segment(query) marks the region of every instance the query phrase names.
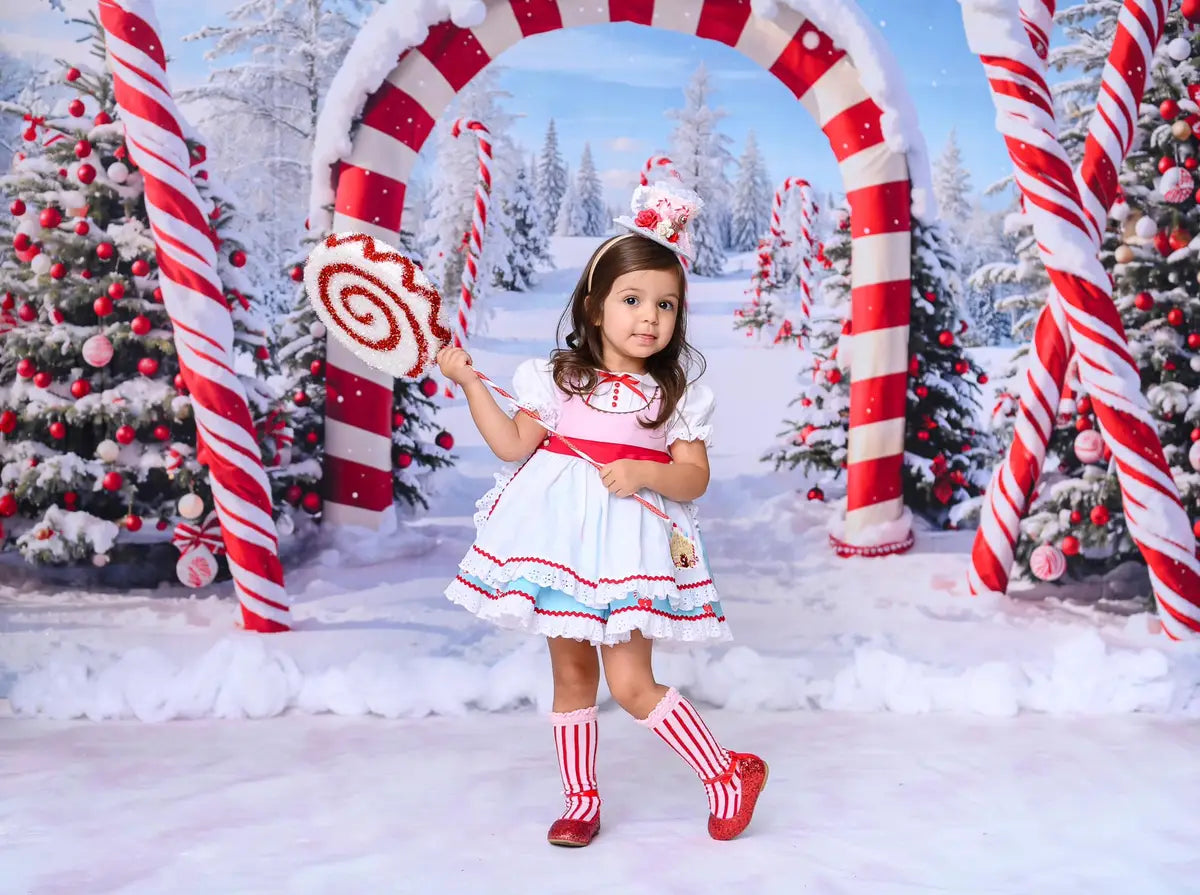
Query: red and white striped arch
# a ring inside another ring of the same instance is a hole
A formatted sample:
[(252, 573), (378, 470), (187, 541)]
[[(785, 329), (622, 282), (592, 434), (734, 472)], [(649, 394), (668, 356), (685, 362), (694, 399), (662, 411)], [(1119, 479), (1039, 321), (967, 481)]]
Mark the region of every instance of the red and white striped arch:
[[(406, 185), (419, 151), (441, 113), (467, 82), (504, 51), (527, 36), (578, 26), (623, 21), (685, 33), (726, 44), (758, 63), (791, 90), (822, 128), (838, 161), (853, 216), (852, 304), (853, 348), (845, 541), (854, 544), (872, 529), (893, 527), (903, 514), (901, 476), (907, 384), (911, 230), (909, 173), (906, 158), (885, 144), (879, 106), (870, 98), (847, 54), (811, 22), (785, 5), (770, 19), (754, 15), (747, 0), (491, 0), (484, 23), (464, 30), (447, 21), (433, 26), (422, 45), (404, 50), (392, 71), (367, 101), (349, 153), (337, 170), (333, 231), (358, 230), (396, 244)], [(330, 400), (327, 430), (327, 515), (330, 522), (366, 524), (391, 502), (390, 441), (391, 392), (387, 380), (329, 341), (329, 381), (342, 401)]]

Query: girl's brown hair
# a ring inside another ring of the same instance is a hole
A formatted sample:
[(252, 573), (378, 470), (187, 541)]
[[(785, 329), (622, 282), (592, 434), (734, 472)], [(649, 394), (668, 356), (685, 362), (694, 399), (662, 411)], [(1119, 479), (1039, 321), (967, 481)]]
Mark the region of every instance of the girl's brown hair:
[(673, 251), (649, 239), (636, 235), (626, 235), (607, 240), (593, 254), (572, 294), (571, 300), (560, 319), (559, 333), (565, 332), (566, 348), (556, 348), (551, 355), (553, 378), (559, 389), (568, 394), (586, 396), (598, 383), (597, 370), (603, 369), (603, 346), (600, 324), (602, 305), (619, 276), (638, 270), (672, 270), (677, 272), (680, 295), (675, 329), (668, 346), (645, 360), (646, 373), (652, 376), (661, 390), (661, 401), (658, 414), (653, 420), (639, 419), (644, 428), (658, 428), (669, 420), (682, 399), (687, 385), (689, 368), (698, 367), (698, 377), (705, 368), (704, 358), (686, 339), (687, 282), (679, 258)]

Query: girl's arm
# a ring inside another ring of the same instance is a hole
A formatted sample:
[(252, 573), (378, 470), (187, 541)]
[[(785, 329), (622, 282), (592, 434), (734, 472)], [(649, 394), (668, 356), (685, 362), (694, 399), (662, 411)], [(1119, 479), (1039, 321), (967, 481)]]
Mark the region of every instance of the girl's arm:
[(489, 389), (478, 379), (473, 376), (462, 384), (464, 394), (467, 399), (472, 418), (488, 446), (499, 459), (505, 462), (518, 462), (529, 456), (541, 440), (545, 437), (546, 431), (539, 423), (526, 413), (520, 412), (511, 419), (499, 405)]
[(707, 489), (711, 477), (705, 443), (701, 440), (691, 441), (676, 440), (668, 448), (674, 462), (669, 464), (646, 461), (637, 461), (641, 466), (643, 486), (672, 501), (681, 502), (693, 501), (703, 495)]

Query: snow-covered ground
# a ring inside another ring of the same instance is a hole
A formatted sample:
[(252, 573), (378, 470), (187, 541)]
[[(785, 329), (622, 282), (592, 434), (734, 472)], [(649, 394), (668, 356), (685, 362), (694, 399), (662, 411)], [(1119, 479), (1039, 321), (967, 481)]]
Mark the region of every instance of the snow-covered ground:
[[(228, 587), (121, 594), (64, 592), (0, 585), (0, 697), (9, 701), (0, 723), (0, 892), (626, 892), (716, 891), (731, 883), (748, 892), (1183, 892), (1193, 885), (1200, 865), (1188, 843), (1189, 791), (1200, 782), (1200, 652), (1155, 634), (1146, 614), (1123, 617), (1045, 601), (973, 599), (964, 586), (972, 533), (921, 530), (913, 552), (884, 559), (837, 560), (824, 542), (830, 506), (803, 500), (808, 485), (795, 473), (774, 473), (757, 459), (773, 440), (806, 358), (795, 350), (757, 346), (731, 329), (749, 275), (735, 264), (723, 280), (693, 279), (689, 333), (706, 355), (718, 405), (712, 486), (701, 502), (710, 552), (736, 642), (719, 648), (658, 650), (657, 673), (707, 708), (713, 728), (734, 748), (761, 751), (772, 764), (771, 782), (749, 835), (728, 846), (706, 839), (702, 791), (683, 765), (603, 698), (600, 770), (606, 827), (594, 846), (579, 853), (547, 848), (542, 837), (558, 803), (556, 764), (544, 717), (551, 687), (544, 643), (482, 625), (440, 595), (472, 537), (470, 514), (496, 467), (460, 402), (441, 413), (460, 458), (454, 472), (438, 476), (432, 512), (387, 536), (325, 544), (288, 577), (296, 630), (267, 638), (238, 631)], [(563, 302), (595, 241), (558, 240), (558, 265), (535, 293), (496, 295), (494, 316), (470, 345), (477, 366), (503, 384), (521, 359), (547, 352)], [(1003, 364), (1008, 352), (992, 349), (979, 355), (991, 370)], [(95, 724), (76, 718), (158, 721)]]

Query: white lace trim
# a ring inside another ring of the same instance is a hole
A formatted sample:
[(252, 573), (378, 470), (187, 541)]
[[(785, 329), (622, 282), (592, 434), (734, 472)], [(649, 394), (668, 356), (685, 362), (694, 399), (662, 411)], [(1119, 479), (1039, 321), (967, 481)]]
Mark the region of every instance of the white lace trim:
[(598, 716), (598, 706), (593, 706), (564, 713), (550, 712), (551, 726), (558, 727), (572, 726), (596, 720)]
[(666, 437), (668, 448), (675, 440), (691, 441), (700, 440), (704, 442), (707, 447), (712, 448), (712, 434), (714, 428), (713, 424), (689, 426), (680, 419), (669, 427)]
[(634, 719), (637, 723), (647, 728), (652, 729), (659, 725), (666, 716), (672, 712), (681, 700), (681, 695), (676, 688), (670, 687), (659, 702), (645, 719)]
[(488, 521), (492, 508), (504, 490), (524, 464), (508, 464), (494, 474), (494, 486), (475, 502), (476, 512), (472, 518), (477, 532), (481, 531)]
[(557, 425), (559, 417), (559, 408), (553, 404), (548, 402), (523, 401), (519, 402), (509, 400), (509, 406), (514, 416), (522, 409), (530, 410), (536, 412), (546, 424), (552, 427)]
[(535, 613), (533, 605), (525, 596), (511, 594), (494, 599), (488, 598), (455, 579), (444, 591), (447, 598), (481, 618), (503, 627), (549, 637), (562, 637), (589, 642), (596, 645), (611, 645), (629, 641), (632, 630), (638, 630), (647, 638), (692, 642), (727, 641), (733, 639), (727, 623), (711, 616), (685, 621), (669, 619), (650, 611), (634, 609), (623, 611), (606, 625), (594, 619), (575, 616), (552, 616)]

